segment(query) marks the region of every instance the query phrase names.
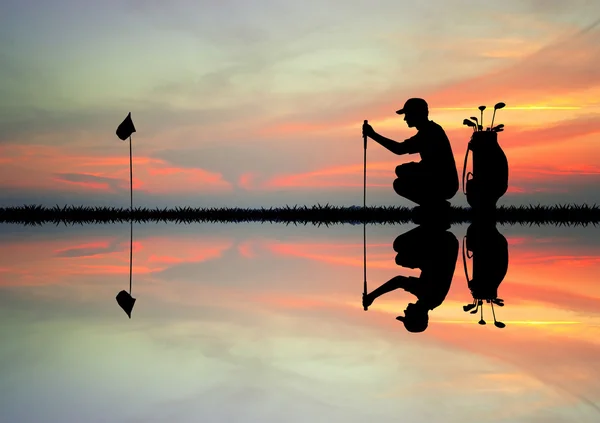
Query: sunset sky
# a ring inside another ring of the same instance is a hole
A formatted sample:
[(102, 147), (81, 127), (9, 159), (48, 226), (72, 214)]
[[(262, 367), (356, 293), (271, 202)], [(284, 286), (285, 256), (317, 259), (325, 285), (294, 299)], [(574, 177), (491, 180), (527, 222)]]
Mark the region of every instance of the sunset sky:
[[(238, 422), (434, 422), (457, 423), (474, 420), (492, 423), (596, 423), (600, 407), (600, 321), (599, 302), (600, 245), (597, 228), (497, 226), (509, 245), (509, 269), (498, 291), (506, 306), (496, 308), (496, 317), (507, 324), (505, 329), (494, 328), (490, 307), (485, 306), (486, 327), (476, 324), (480, 317), (461, 310), (471, 300), (460, 255), (450, 290), (442, 305), (430, 312), (429, 328), (421, 334), (409, 334), (395, 318), (416, 298), (400, 289), (378, 298), (365, 313), (362, 307), (363, 272), (361, 228), (347, 225), (326, 228), (273, 225), (168, 225), (134, 226), (132, 294), (137, 300), (130, 320), (114, 300), (119, 290), (129, 290), (129, 225), (30, 228), (5, 225), (0, 233), (0, 370), (0, 421), (29, 423), (40, 422)], [(419, 270), (396, 266), (391, 242), (413, 225), (369, 227), (367, 276), (370, 291), (396, 275), (419, 276)], [(467, 225), (454, 225), (451, 231), (461, 241)]]
[[(133, 136), (135, 204), (153, 206), (259, 206), (328, 203), (343, 205), (362, 204), (363, 160), (361, 125), (365, 118), (383, 135), (401, 141), (415, 134), (395, 112), (410, 97), (424, 97), (430, 105), (430, 118), (444, 127), (451, 141), (460, 174), (471, 129), (461, 125), (464, 118), (479, 116), (478, 105), (487, 105), (483, 122), (490, 123), (492, 105), (502, 100), (508, 106), (497, 114), (495, 122), (506, 124), (498, 138), (510, 162), (509, 192), (498, 204), (595, 203), (600, 196), (600, 1), (594, 0), (415, 1), (385, 0), (290, 1), (286, 0), (132, 0), (95, 2), (70, 0), (33, 1), (4, 0), (0, 18), (0, 205), (41, 204), (101, 204), (121, 206), (129, 205), (129, 148), (115, 136), (116, 127), (130, 111), (138, 131)], [(393, 170), (397, 164), (419, 160), (419, 156), (394, 156), (372, 141), (368, 150), (368, 204), (413, 205), (392, 192)], [(451, 202), (456, 205), (467, 204), (460, 190)]]

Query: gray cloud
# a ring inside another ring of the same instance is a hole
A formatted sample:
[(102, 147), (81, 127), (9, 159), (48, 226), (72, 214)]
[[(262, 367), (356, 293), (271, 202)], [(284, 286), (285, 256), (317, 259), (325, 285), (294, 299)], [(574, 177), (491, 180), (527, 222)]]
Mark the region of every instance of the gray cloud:
[(123, 181), (119, 179), (106, 177), (101, 177), (87, 174), (75, 173), (57, 173), (53, 175), (57, 180), (62, 181), (78, 183), (89, 184), (98, 184), (107, 185), (110, 190), (113, 191), (122, 193), (125, 192), (125, 188), (122, 187)]

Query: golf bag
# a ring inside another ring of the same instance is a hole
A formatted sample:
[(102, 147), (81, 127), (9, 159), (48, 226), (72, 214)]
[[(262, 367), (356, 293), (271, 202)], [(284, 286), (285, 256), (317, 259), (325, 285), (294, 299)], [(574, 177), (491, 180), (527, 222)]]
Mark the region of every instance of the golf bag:
[[(463, 262), (466, 280), (474, 302), (463, 307), (464, 311), (468, 311), (476, 307), (483, 307), (483, 302), (494, 304), (501, 307), (505, 304), (498, 296), (498, 289), (507, 273), (509, 260), (507, 239), (497, 230), (495, 222), (473, 223), (468, 227), (466, 235), (463, 239)], [(472, 259), (472, 279), (468, 278), (467, 257)]]
[[(506, 193), (508, 186), (508, 163), (506, 155), (498, 143), (497, 137), (498, 133), (494, 131), (477, 131), (472, 134), (471, 139), (468, 144), (464, 162), (462, 179), (463, 191), (466, 195), (468, 204), (474, 209), (490, 208), (495, 209), (497, 201)], [(466, 173), (469, 151), (472, 151), (473, 160), (472, 172)]]

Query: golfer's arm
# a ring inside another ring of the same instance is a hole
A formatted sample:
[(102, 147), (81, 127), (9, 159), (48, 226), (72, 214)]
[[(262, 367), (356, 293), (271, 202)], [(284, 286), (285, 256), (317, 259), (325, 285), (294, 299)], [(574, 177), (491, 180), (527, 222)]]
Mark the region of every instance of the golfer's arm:
[(387, 138), (379, 134), (375, 133), (372, 137), (373, 140), (377, 142), (385, 148), (397, 155), (409, 154), (409, 150), (407, 145), (403, 142), (398, 142)]
[(409, 277), (401, 276), (397, 276), (390, 279), (390, 280), (374, 290), (369, 295), (375, 299), (376, 298), (384, 294), (389, 292), (403, 287), (405, 283), (409, 280)]

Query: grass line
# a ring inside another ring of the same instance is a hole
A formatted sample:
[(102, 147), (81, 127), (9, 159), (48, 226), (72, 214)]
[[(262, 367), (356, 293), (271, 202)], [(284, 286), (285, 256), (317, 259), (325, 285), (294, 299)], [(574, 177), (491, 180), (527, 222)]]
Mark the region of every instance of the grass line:
[[(133, 221), (138, 223), (149, 222), (197, 223), (206, 222), (238, 223), (253, 222), (296, 224), (362, 224), (364, 219), (367, 223), (384, 224), (409, 223), (413, 221), (413, 208), (390, 206), (368, 207), (365, 215), (361, 207), (357, 206), (342, 207), (318, 204), (310, 207), (305, 206), (258, 208), (196, 208), (186, 207), (164, 208), (135, 208), (131, 211), (127, 208), (76, 206), (66, 206), (45, 207), (38, 205), (29, 205), (0, 208), (0, 223), (6, 223), (26, 225), (38, 225), (46, 223), (83, 224), (114, 223)], [(560, 225), (595, 225), (600, 222), (600, 207), (584, 205), (522, 206), (502, 206), (497, 208), (496, 221), (501, 224)], [(450, 211), (450, 221), (455, 224), (471, 222), (471, 208), (452, 207)]]

